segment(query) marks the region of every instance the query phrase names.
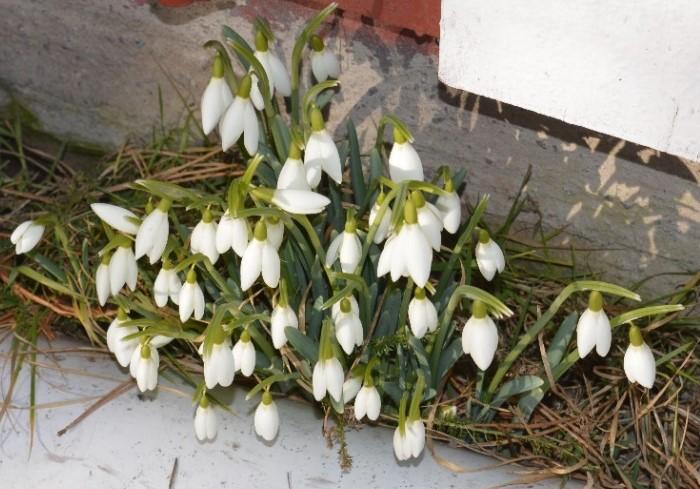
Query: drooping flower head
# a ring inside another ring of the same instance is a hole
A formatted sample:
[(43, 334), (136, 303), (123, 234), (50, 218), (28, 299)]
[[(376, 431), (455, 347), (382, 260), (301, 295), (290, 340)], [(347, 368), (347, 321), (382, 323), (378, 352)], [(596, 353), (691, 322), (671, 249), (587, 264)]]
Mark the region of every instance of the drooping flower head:
[(505, 258), (503, 252), (496, 242), (492, 240), (489, 234), (486, 230), (480, 230), (479, 234), (478, 243), (475, 250), (475, 256), (478, 267), (482, 275), (487, 281), (491, 281), (497, 272), (502, 273), (505, 268)]
[(154, 264), (160, 259), (167, 244), (169, 232), (169, 226), (168, 213), (172, 203), (169, 199), (162, 199), (156, 208), (152, 210), (140, 224), (135, 240), (134, 253), (137, 260), (143, 256), (148, 255), (150, 264)]
[(249, 243), (241, 260), (241, 268), (240, 272), (241, 280), (241, 287), (243, 291), (247, 290), (254, 284), (258, 277), (262, 274), (263, 279), (267, 286), (273, 288), (277, 287), (280, 275), (280, 260), (278, 252), (276, 248), (268, 239), (267, 228), (263, 218), (256, 223), (253, 239)]
[(219, 257), (219, 252), (217, 248), (217, 242), (216, 238), (217, 232), (217, 224), (211, 212), (208, 208), (202, 214), (202, 218), (197, 224), (193, 230), (190, 239), (190, 246), (192, 253), (200, 253), (206, 256), (212, 264), (215, 264)]
[(213, 440), (216, 436), (218, 423), (216, 414), (214, 408), (210, 404), (205, 393), (202, 397), (196, 409), (194, 420), (194, 428), (197, 439), (201, 442)]
[(375, 357), (368, 364), (365, 370), (363, 384), (356, 396), (354, 407), (354, 412), (356, 420), (361, 421), (366, 415), (369, 420), (374, 421), (378, 419), (381, 409), (381, 397), (377, 388), (374, 383), (371, 371), (373, 367), (379, 360)]
[(439, 195), (434, 205), (438, 209), (442, 217), (444, 228), (448, 233), (452, 234), (456, 233), (461, 223), (461, 201), (455, 190), (453, 181), (449, 175), (448, 170), (445, 177), (444, 189), (445, 193)]
[(279, 57), (270, 51), (269, 46), (269, 40), (265, 34), (260, 30), (256, 32), (255, 41), (255, 50), (254, 55), (263, 67), (268, 79), (271, 96), (276, 92), (283, 97), (289, 97), (291, 94), (291, 83), (289, 74)]
[[(378, 224), (373, 240), (374, 244), (379, 244), (385, 240), (389, 232), (391, 223), (391, 216), (392, 212), (391, 207), (387, 207)], [(381, 207), (386, 196), (382, 190), (378, 195), (370, 211), (368, 222), (370, 227), (374, 225), (379, 215)]]
[(203, 341), (198, 350), (203, 360), (205, 384), (208, 390), (214, 388), (217, 384), (225, 387), (230, 386), (233, 381), (235, 372), (235, 364), (231, 349), (231, 342), (230, 337), (226, 335), (222, 327), (219, 324), (212, 333), (212, 340), (211, 351), (205, 351)]
[(357, 223), (353, 213), (349, 211), (343, 232), (338, 234), (332, 241), (328, 249), (326, 256), (326, 266), (331, 267), (335, 261), (339, 259), (342, 271), (345, 273), (353, 273), (358, 265), (362, 255), (362, 245), (357, 234)]
[(351, 296), (342, 299), (333, 306), (332, 315), (335, 327), (336, 339), (347, 355), (351, 354), (355, 347), (362, 345), (364, 338), (364, 334), (362, 324), (359, 315), (359, 311), (356, 300)]
[(137, 386), (141, 392), (155, 389), (157, 385), (159, 362), (159, 355), (157, 349), (145, 343), (139, 343), (133, 352), (130, 364), (130, 374), (137, 382)]
[(119, 364), (123, 367), (129, 366), (134, 351), (139, 344), (138, 338), (125, 339), (128, 337), (137, 333), (140, 330), (135, 326), (128, 326), (124, 324), (129, 318), (124, 310), (119, 307), (117, 316), (112, 322), (107, 330), (106, 339), (108, 348), (115, 356)]
[(425, 427), (422, 420), (420, 412), (420, 403), (422, 400), (424, 388), (424, 381), (422, 376), (419, 375), (409, 411), (407, 417), (406, 413), (407, 395), (405, 393), (400, 403), (399, 414), (399, 423), (394, 433), (393, 442), (394, 451), (396, 458), (400, 461), (405, 461), (410, 459), (419, 457), (424, 448), (425, 442)]
[(179, 315), (181, 322), (185, 322), (194, 314), (195, 319), (200, 320), (204, 316), (205, 302), (203, 292), (197, 281), (197, 275), (193, 266), (188, 272), (185, 283), (181, 287), (178, 299), (179, 303)]
[(269, 391), (265, 391), (262, 396), (261, 402), (256, 409), (254, 417), (254, 425), (256, 434), (268, 442), (274, 440), (278, 433), (280, 420), (277, 406), (272, 397)]
[(589, 298), (588, 308), (583, 312), (577, 324), (577, 346), (580, 358), (584, 358), (595, 348), (597, 353), (602, 357), (606, 356), (610, 350), (612, 339), (612, 332), (609, 320), (603, 308), (604, 303), (602, 294), (597, 291), (591, 291)]
[(471, 356), (478, 368), (483, 371), (487, 370), (493, 360), (498, 344), (498, 333), (495, 324), (488, 314), (486, 304), (479, 300), (475, 300), (472, 305), (472, 315), (467, 321), (462, 332), (462, 345), (464, 353)]
[(630, 343), (625, 353), (624, 360), (624, 370), (628, 380), (632, 383), (638, 383), (642, 386), (648, 389), (652, 388), (654, 384), (656, 373), (656, 366), (653, 353), (649, 347), (644, 341), (641, 331), (636, 325), (630, 325), (629, 338)]
[(314, 398), (319, 402), (325, 397), (327, 393), (338, 403), (342, 402), (344, 375), (342, 366), (336, 357), (333, 350), (331, 332), (332, 327), (331, 322), (325, 321), (322, 328), (319, 352), (319, 357), (314, 367), (312, 377), (312, 382)]
[(278, 303), (275, 305), (271, 314), (270, 323), (271, 336), (274, 348), (281, 349), (287, 343), (286, 328), (291, 327), (297, 329), (299, 327), (297, 315), (293, 309), (289, 306), (286, 289), (286, 283), (280, 279), (280, 297)]
[(116, 296), (120, 291), (125, 284), (134, 292), (137, 282), (138, 269), (135, 255), (131, 247), (131, 243), (130, 239), (123, 235), (118, 236), (118, 244), (110, 259), (109, 266), (109, 278), (111, 295)]
[(330, 78), (337, 79), (340, 72), (340, 65), (336, 55), (326, 47), (322, 38), (317, 35), (312, 35), (309, 41), (309, 45), (311, 49), (311, 64), (312, 72), (316, 81), (320, 83)]
[(45, 229), (44, 225), (32, 220), (28, 220), (17, 226), (11, 235), (10, 238), (11, 243), (15, 245), (15, 253), (18, 255), (31, 251), (38, 243), (43, 235)]
[(240, 257), (242, 257), (247, 247), (249, 240), (249, 231), (247, 221), (243, 218), (234, 217), (227, 209), (218, 224), (216, 234), (216, 248), (219, 254), (223, 254), (231, 249)]
[(420, 157), (403, 131), (395, 126), (393, 131), (394, 141), (389, 157), (389, 171), (391, 180), (397, 183), (407, 180), (422, 181), (424, 180), (423, 166)]
[(325, 173), (339, 185), (342, 180), (342, 167), (339, 155), (338, 150), (330, 134), (325, 128), (325, 123), (322, 113), (318, 108), (314, 106), (311, 111), (310, 117), (312, 132), (306, 144), (304, 159), (307, 181), (311, 188), (315, 188), (319, 185), (322, 173)]
[(311, 190), (306, 175), (306, 170), (303, 163), (300, 149), (296, 142), (292, 141), (289, 147), (288, 156), (280, 172), (276, 185), (277, 189)]
[(98, 302), (101, 307), (105, 305), (111, 291), (110, 284), (109, 269), (110, 255), (106, 253), (102, 256), (100, 264), (97, 269), (95, 279)]
[(432, 302), (427, 297), (424, 289), (416, 286), (413, 299), (410, 301), (408, 311), (409, 323), (411, 330), (416, 337), (420, 339), (428, 332), (432, 332), (436, 330), (438, 322), (437, 310)]
[(227, 82), (224, 77), (224, 65), (220, 53), (217, 52), (214, 59), (211, 78), (202, 96), (201, 101), (202, 126), (205, 135), (208, 135), (219, 123), (223, 115), (234, 99)]
[(418, 224), (434, 250), (439, 253), (441, 245), (441, 234), (443, 227), (442, 219), (440, 213), (434, 205), (426, 201), (421, 191), (417, 190), (411, 193), (411, 198), (415, 206), (418, 220)]
[(247, 74), (241, 80), (235, 97), (221, 120), (220, 129), (223, 151), (226, 151), (235, 144), (242, 135), (244, 139), (244, 146), (246, 150), (251, 156), (257, 154), (259, 135), (258, 122), (254, 107), (251, 101), (251, 89), (252, 83), (251, 74)]
[(169, 298), (177, 306), (179, 303), (179, 296), (182, 284), (177, 272), (170, 261), (167, 258), (162, 261), (162, 266), (154, 282), (153, 289), (154, 299), (158, 307), (165, 307)]
[(246, 328), (242, 333), (239, 339), (234, 346), (232, 350), (232, 354), (234, 361), (234, 365), (235, 371), (240, 371), (245, 377), (249, 377), (253, 372), (255, 368), (256, 358), (256, 352), (249, 333)]

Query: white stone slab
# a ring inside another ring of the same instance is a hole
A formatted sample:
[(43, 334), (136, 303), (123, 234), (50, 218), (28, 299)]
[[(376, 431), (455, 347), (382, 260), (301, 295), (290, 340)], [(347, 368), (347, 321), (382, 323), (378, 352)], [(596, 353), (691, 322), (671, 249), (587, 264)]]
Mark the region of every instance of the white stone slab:
[(518, 1), (442, 0), (439, 77), (447, 85), (522, 107), (575, 124), (697, 161), (700, 157), (700, 32), (697, 23), (700, 13), (700, 3), (694, 0), (624, 0), (620, 1), (588, 0), (565, 2), (558, 0), (541, 0), (535, 3)]
[[(518, 477), (515, 466), (473, 473), (455, 474), (441, 467), (426, 453), (415, 463), (398, 464), (392, 455), (392, 431), (377, 427), (348, 431), (347, 438), (354, 467), (346, 473), (340, 469), (335, 448), (328, 448), (321, 433), (321, 421), (311, 405), (283, 400), (278, 401), (282, 418), (279, 437), (269, 445), (256, 437), (251, 424), (255, 401), (245, 402), (243, 389), (235, 387), (231, 406), (235, 414), (219, 413), (220, 431), (213, 443), (197, 443), (192, 430), (191, 390), (179, 383), (162, 379), (157, 395), (139, 398), (135, 389), (131, 389), (95, 412), (61, 437), (56, 434), (83, 412), (89, 405), (128, 378), (108, 356), (99, 354), (82, 355), (58, 353), (48, 356), (38, 355), (39, 377), (37, 392), (37, 427), (33, 449), (29, 454), (28, 410), (29, 370), (23, 369), (12, 400), (12, 407), (0, 425), (0, 488), (12, 489), (152, 488), (156, 489), (225, 488), (401, 488), (460, 487), (485, 488), (503, 484)], [(489, 458), (440, 445), (439, 454), (465, 467), (474, 468), (490, 466), (496, 462)], [(0, 345), (0, 391), (4, 400), (9, 383), (8, 340)], [(560, 481), (552, 480), (527, 486), (534, 488), (559, 488)], [(52, 344), (53, 349), (73, 348), (82, 345), (61, 340)], [(176, 458), (177, 468), (174, 482), (170, 485), (170, 478)], [(46, 409), (51, 403), (67, 403)], [(573, 483), (566, 487), (581, 487)]]

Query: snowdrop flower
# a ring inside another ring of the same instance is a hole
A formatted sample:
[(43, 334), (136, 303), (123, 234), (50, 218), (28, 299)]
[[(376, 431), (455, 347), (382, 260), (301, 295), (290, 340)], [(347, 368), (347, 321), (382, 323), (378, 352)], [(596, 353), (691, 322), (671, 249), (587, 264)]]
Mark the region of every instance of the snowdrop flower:
[(318, 214), (330, 203), (330, 199), (323, 195), (309, 190), (283, 189), (279, 190), (275, 190), (271, 197), (271, 202), (278, 207), (287, 212), (293, 214)]
[(342, 182), (342, 167), (339, 155), (338, 150), (330, 134), (325, 128), (325, 123), (320, 110), (315, 106), (311, 112), (311, 122), (312, 132), (306, 144), (304, 159), (307, 181), (311, 188), (315, 188), (319, 185), (321, 178), (321, 173), (324, 172), (338, 184)]
[(135, 338), (126, 340), (125, 338), (138, 332), (140, 330), (135, 326), (122, 326), (129, 319), (125, 312), (120, 308), (115, 319), (111, 323), (107, 331), (106, 338), (109, 351), (114, 354), (119, 364), (123, 367), (127, 367), (130, 363), (134, 351), (139, 344), (139, 340)]
[(38, 243), (41, 239), (45, 230), (45, 226), (34, 221), (29, 220), (23, 222), (15, 228), (10, 237), (10, 241), (15, 247), (15, 253), (18, 255), (31, 251)]
[(288, 156), (280, 172), (277, 182), (277, 189), (311, 190), (306, 177), (306, 170), (301, 159), (301, 152), (298, 146), (295, 142), (291, 142), (289, 149)]
[(243, 218), (232, 217), (227, 209), (218, 224), (216, 234), (216, 250), (220, 255), (231, 249), (240, 257), (242, 257), (247, 247), (249, 240), (249, 232), (246, 220)]
[(194, 420), (194, 428), (197, 439), (201, 442), (215, 439), (217, 432), (217, 417), (214, 409), (210, 404), (205, 394), (202, 398), (196, 410)]
[(411, 143), (412, 141), (407, 138), (402, 131), (395, 127), (393, 132), (394, 138), (394, 142), (389, 157), (389, 171), (391, 180), (397, 183), (407, 180), (424, 181), (424, 176), (422, 163), (418, 154)]
[(311, 66), (314, 77), (318, 83), (325, 81), (329, 78), (337, 79), (340, 72), (340, 64), (335, 54), (325, 47), (324, 42), (318, 35), (312, 35), (310, 39), (309, 44), (312, 50), (311, 55)]
[(158, 307), (165, 307), (169, 298), (175, 305), (179, 305), (179, 295), (182, 285), (176, 271), (170, 262), (167, 259), (163, 261), (162, 267), (156, 277), (153, 288), (154, 298), (155, 302)]
[(367, 373), (365, 376), (364, 384), (357, 394), (354, 405), (354, 412), (356, 420), (359, 421), (366, 415), (369, 420), (376, 421), (379, 416), (381, 408), (381, 397), (372, 379), (371, 374)]
[(159, 260), (167, 244), (169, 231), (168, 212), (171, 205), (171, 201), (167, 199), (162, 199), (156, 208), (148, 214), (141, 224), (136, 235), (135, 244), (135, 256), (138, 261), (142, 256), (148, 255), (150, 264), (154, 264)]
[(235, 371), (234, 358), (232, 354), (230, 337), (225, 336), (222, 328), (219, 326), (218, 331), (214, 333), (213, 344), (209, 353), (204, 352), (204, 343), (201, 344), (198, 350), (203, 359), (204, 375), (205, 382), (207, 389), (212, 389), (218, 384), (224, 387), (230, 386), (233, 382)]
[(642, 386), (648, 389), (652, 388), (654, 384), (656, 373), (655, 359), (651, 350), (644, 340), (640, 330), (637, 326), (631, 325), (629, 332), (629, 337), (630, 343), (625, 353), (624, 360), (624, 370), (628, 380), (632, 383), (638, 383)]
[(261, 92), (259, 86), (259, 81), (258, 77), (255, 73), (254, 69), (252, 66), (249, 68), (249, 72), (251, 79), (251, 84), (250, 99), (252, 103), (256, 110), (260, 111), (264, 110), (265, 103)]
[(411, 196), (417, 212), (418, 224), (428, 240), (432, 247), (436, 252), (440, 252), (441, 242), (441, 234), (443, 227), (442, 218), (440, 213), (435, 206), (426, 201), (421, 191), (412, 191)]
[(255, 227), (253, 239), (249, 243), (241, 260), (241, 268), (240, 272), (241, 280), (241, 287), (243, 291), (248, 290), (261, 274), (265, 283), (272, 288), (277, 287), (280, 275), (280, 259), (276, 248), (268, 241), (267, 228), (263, 219), (260, 219)]
[(169, 336), (161, 335), (156, 335), (151, 337), (149, 343), (152, 348), (161, 348), (166, 345), (172, 342), (174, 338)]
[(479, 241), (475, 250), (475, 255), (478, 267), (482, 275), (487, 281), (491, 281), (497, 272), (502, 273), (505, 267), (505, 258), (501, 249), (496, 242), (492, 240), (488, 232), (482, 229), (479, 233)]
[(110, 294), (111, 290), (110, 286), (109, 267), (110, 256), (106, 253), (102, 258), (101, 262), (96, 271), (96, 275), (95, 279), (96, 285), (96, 292), (100, 306), (104, 306)]
[(227, 82), (224, 77), (224, 64), (218, 51), (215, 56), (212, 71), (212, 76), (202, 96), (201, 101), (202, 123), (204, 133), (207, 135), (216, 127), (225, 111), (233, 101), (233, 97)]
[(233, 348), (232, 353), (235, 371), (240, 371), (245, 377), (249, 377), (254, 372), (256, 361), (256, 352), (247, 329), (243, 331), (243, 332)]
[(157, 384), (159, 363), (159, 357), (157, 349), (141, 342), (134, 350), (130, 362), (130, 373), (132, 377), (136, 379), (138, 388), (142, 392), (155, 389)]
[(498, 334), (494, 321), (488, 316), (486, 305), (481, 301), (475, 300), (472, 305), (472, 315), (467, 321), (462, 332), (462, 345), (464, 353), (471, 356), (478, 368), (483, 371), (487, 370), (493, 360), (498, 344)]
[(425, 441), (425, 427), (420, 415), (420, 403), (423, 397), (424, 383), (423, 376), (419, 377), (409, 411), (408, 416), (405, 415), (406, 407), (406, 397), (402, 398), (399, 410), (399, 423), (394, 433), (393, 442), (394, 451), (396, 458), (400, 461), (405, 461), (411, 458), (418, 458), (424, 449)]
[(203, 292), (197, 281), (197, 277), (194, 268), (191, 268), (188, 273), (185, 282), (180, 289), (178, 300), (179, 304), (179, 316), (182, 323), (186, 322), (194, 314), (195, 319), (200, 320), (204, 314), (205, 302)]
[(337, 402), (341, 402), (342, 398), (344, 379), (344, 375), (342, 367), (337, 358), (333, 357), (321, 359), (315, 364), (313, 371), (312, 380), (314, 397), (317, 401), (321, 401), (327, 393)]
[(298, 330), (298, 319), (296, 314), (293, 309), (289, 306), (286, 301), (280, 301), (273, 309), (271, 316), (271, 336), (274, 348), (279, 350), (287, 343), (287, 339), (285, 329), (288, 327), (292, 327)]
[(131, 291), (135, 290), (137, 282), (138, 269), (135, 256), (131, 248), (131, 243), (126, 237), (122, 236), (123, 239), (112, 255), (109, 264), (109, 278), (111, 294), (114, 296), (118, 295), (125, 283)]
[(139, 227), (139, 219), (133, 212), (115, 205), (103, 203), (94, 203), (90, 205), (93, 212), (103, 221), (111, 227), (120, 232), (131, 235), (137, 234)]
[(364, 338), (364, 334), (362, 324), (360, 320), (356, 300), (354, 309), (351, 300), (347, 298), (343, 298), (342, 300), (335, 304), (332, 310), (332, 316), (335, 326), (336, 339), (347, 355), (351, 354), (355, 347), (362, 345)]
[(262, 396), (262, 400), (256, 409), (254, 417), (254, 425), (256, 434), (268, 442), (273, 440), (277, 435), (279, 428), (279, 414), (278, 409), (269, 391), (265, 391)]
[(454, 185), (451, 178), (447, 178), (444, 188), (445, 194), (439, 195), (436, 201), (435, 206), (441, 215), (444, 228), (448, 233), (453, 234), (457, 232), (461, 222), (461, 201), (454, 188)]
[[(378, 226), (373, 239), (374, 244), (378, 244), (384, 241), (388, 235), (391, 223), (391, 217), (392, 211), (391, 207), (387, 207)], [(381, 207), (385, 198), (385, 194), (382, 191), (378, 196), (370, 212), (368, 222), (370, 227), (374, 224), (378, 216)]]
[(260, 62), (264, 69), (267, 76), (270, 87), (271, 96), (275, 91), (284, 97), (289, 97), (291, 94), (291, 83), (289, 75), (282, 61), (274, 54), (269, 49), (267, 37), (259, 30), (256, 34), (255, 44), (256, 48), (254, 55)]
[(362, 376), (352, 376), (343, 383), (342, 394), (343, 401), (346, 403), (352, 401), (361, 389), (363, 382)]
[(329, 246), (326, 257), (326, 267), (331, 267), (335, 261), (339, 259), (342, 271), (345, 273), (353, 273), (358, 265), (360, 261), (362, 253), (362, 245), (357, 234), (356, 221), (353, 216), (349, 216), (345, 225), (344, 231), (340, 233), (334, 238)]
[(608, 353), (610, 349), (612, 340), (612, 332), (608, 317), (603, 309), (603, 298), (600, 292), (596, 291), (591, 291), (589, 298), (588, 307), (581, 315), (577, 324), (577, 346), (580, 358), (585, 358), (595, 347), (596, 351), (601, 357), (605, 357)]
[(279, 249), (281, 245), (284, 238), (284, 225), (282, 221), (277, 217), (273, 216), (265, 217), (265, 221), (267, 233), (267, 239), (270, 244), (276, 248), (274, 249)]
[(425, 235), (419, 226), (415, 206), (409, 198), (404, 207), (404, 224), (397, 235), (393, 235), (386, 241), (378, 263), (377, 275), (382, 276), (390, 271), (392, 281), (397, 281), (402, 276), (406, 277), (410, 276), (418, 287), (424, 288), (429, 278), (432, 263), (433, 251)]
[(219, 257), (219, 253), (216, 246), (217, 224), (213, 219), (213, 216), (207, 208), (202, 215), (202, 219), (197, 224), (191, 233), (190, 242), (190, 246), (192, 253), (200, 253), (206, 256), (212, 264), (215, 264)]
[(238, 141), (242, 133), (244, 140), (244, 146), (247, 152), (251, 155), (255, 155), (258, 149), (259, 131), (258, 122), (254, 107), (250, 100), (251, 86), (251, 75), (249, 73), (241, 79), (236, 96), (221, 120), (220, 129), (223, 151), (226, 151)]
[(414, 335), (419, 339), (423, 337), (427, 331), (432, 332), (436, 330), (438, 323), (438, 318), (436, 309), (432, 302), (427, 298), (424, 288), (416, 287), (413, 299), (409, 303), (408, 313), (410, 328)]

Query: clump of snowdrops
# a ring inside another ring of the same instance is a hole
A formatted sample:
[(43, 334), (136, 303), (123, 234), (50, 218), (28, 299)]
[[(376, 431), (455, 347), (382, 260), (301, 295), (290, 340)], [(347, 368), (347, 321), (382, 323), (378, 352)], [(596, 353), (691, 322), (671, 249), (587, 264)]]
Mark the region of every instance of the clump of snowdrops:
[[(91, 208), (103, 222), (104, 237), (95, 268), (95, 286), (99, 304), (117, 311), (107, 331), (107, 344), (121, 366), (129, 369), (141, 392), (157, 389), (161, 351), (174, 341), (193, 345), (203, 362), (203, 378), (195, 390), (194, 432), (201, 442), (217, 437), (216, 400), (210, 389), (230, 386), (238, 375), (256, 380), (247, 398), (260, 398), (254, 419), (256, 433), (267, 442), (275, 439), (284, 421), (273, 398), (278, 394), (300, 393), (330, 412), (375, 423), (381, 416), (396, 423), (392, 449), (399, 461), (421, 456), (426, 440), (426, 410), (446, 395), (445, 384), (455, 363), (467, 354), (478, 370), (481, 419), (487, 419), (503, 402), (515, 397), (526, 420), (551, 386), (548, 377), (512, 373), (514, 363), (572, 294), (588, 293), (588, 305), (576, 323), (564, 324), (551, 341), (549, 373), (556, 382), (579, 358), (592, 354), (604, 357), (609, 353), (614, 333), (629, 335), (623, 368), (630, 382), (652, 390), (656, 375), (654, 358), (634, 320), (681, 310), (681, 305), (644, 307), (608, 318), (605, 297), (641, 300), (636, 293), (601, 281), (575, 281), (564, 288), (544, 314), (509, 348), (499, 353), (499, 320), (514, 315), (491, 285), (507, 267), (508, 258), (482, 219), (489, 199), (485, 195), (467, 216), (459, 192), (465, 174), (441, 166), (429, 181), (408, 126), (390, 114), (379, 120), (376, 142), (367, 157), (362, 155), (354, 128), (349, 122), (347, 140), (338, 145), (323, 116), (337, 89), (340, 64), (328, 41), (318, 35), (319, 26), (335, 7), (331, 5), (309, 21), (296, 41), (289, 66), (277, 52), (273, 32), (263, 19), (256, 20), (253, 47), (227, 26), (223, 31), (225, 44), (212, 40), (205, 46), (213, 49), (212, 75), (201, 99), (202, 132), (220, 139), (223, 151), (230, 151), (248, 162), (243, 174), (231, 180), (226, 196), (155, 180), (138, 180), (134, 187), (150, 195), (147, 208), (129, 209), (106, 202), (95, 202)], [(57, 219), (49, 214), (18, 225), (11, 237), (17, 254), (31, 253)], [(315, 85), (302, 89), (302, 61), (309, 61)], [(194, 214), (200, 221), (191, 229), (181, 223)], [(577, 348), (568, 349), (575, 326)], [(394, 138), (389, 150), (384, 140), (387, 131)]]

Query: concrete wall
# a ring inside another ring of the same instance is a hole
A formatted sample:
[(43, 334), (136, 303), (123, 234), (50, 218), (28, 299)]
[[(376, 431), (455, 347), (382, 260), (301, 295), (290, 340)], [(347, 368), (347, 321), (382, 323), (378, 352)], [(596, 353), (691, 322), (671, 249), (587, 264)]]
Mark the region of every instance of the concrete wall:
[[(489, 211), (494, 222), (504, 215), (528, 165), (533, 165), (533, 178), (529, 187), (530, 205), (521, 228), (526, 237), (540, 218), (551, 228), (568, 226), (558, 242), (603, 250), (587, 257), (595, 268), (605, 270), (610, 278), (630, 283), (647, 274), (698, 269), (697, 245), (700, 234), (700, 198), (698, 165), (478, 96), (447, 88), (438, 81), (437, 41), (425, 36), (405, 36), (349, 18), (336, 18), (325, 28), (342, 56), (342, 88), (331, 113), (331, 127), (340, 127), (336, 134), (342, 138), (345, 118), (352, 116), (367, 146), (373, 141), (377, 121), (383, 112), (394, 112), (413, 128), (417, 147), (427, 165), (467, 166), (468, 172), (467, 197), (473, 202), (479, 193), (493, 194)], [(126, 0), (65, 0), (59, 3), (0, 0), (0, 29), (4, 34), (0, 49), (0, 83), (37, 115), (45, 128), (63, 136), (116, 146), (127, 137), (145, 137), (158, 119), (158, 86), (163, 90), (166, 123), (175, 122), (184, 112), (171, 82), (195, 104), (209, 76), (210, 54), (201, 48), (204, 41), (218, 36), (223, 22), (242, 33), (249, 33), (255, 13), (269, 18), (280, 39), (280, 49), (289, 59), (295, 34), (313, 11), (297, 3), (280, 0), (222, 1), (200, 2), (177, 10)], [(656, 281), (657, 287), (677, 282), (678, 278)]]

